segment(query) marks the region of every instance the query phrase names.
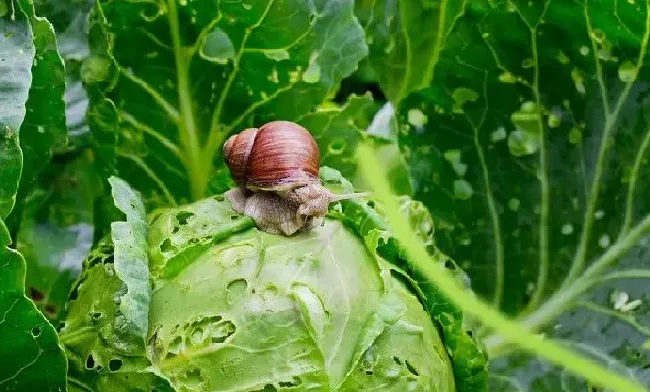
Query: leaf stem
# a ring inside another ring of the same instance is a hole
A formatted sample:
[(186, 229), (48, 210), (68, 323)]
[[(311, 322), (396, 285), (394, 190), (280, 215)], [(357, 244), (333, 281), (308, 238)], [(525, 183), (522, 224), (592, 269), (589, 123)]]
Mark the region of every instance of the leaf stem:
[(645, 391), (643, 387), (634, 382), (619, 375), (591, 360), (583, 357), (571, 350), (531, 332), (519, 323), (510, 320), (475, 296), (463, 289), (447, 272), (435, 268), (435, 264), (410, 228), (404, 216), (400, 214), (398, 204), (381, 169), (381, 164), (367, 145), (359, 146), (359, 167), (376, 194), (384, 203), (388, 221), (394, 235), (405, 248), (413, 263), (412, 267), (418, 270), (464, 312), (479, 318), (487, 326), (497, 331), (510, 342), (535, 355), (543, 358), (589, 380), (599, 386), (622, 392)]
[(176, 6), (176, 0), (167, 0), (170, 26), (175, 58), (178, 88), (178, 96), (180, 108), (179, 137), (184, 150), (186, 166), (188, 171), (192, 198), (195, 200), (199, 199), (204, 195), (207, 185), (210, 166), (204, 166), (201, 158), (203, 154), (199, 142), (198, 133), (196, 127), (192, 105), (191, 89), (189, 81), (189, 77), (188, 56), (181, 42), (178, 14)]
[[(546, 326), (573, 305), (580, 295), (593, 286), (595, 279), (609, 266), (637, 244), (642, 237), (650, 232), (650, 213), (641, 222), (607, 250), (600, 258), (589, 267), (579, 279), (557, 292), (538, 309), (522, 320), (522, 324), (532, 331), (537, 331)], [(507, 343), (501, 335), (493, 335), (483, 340), (492, 358), (502, 355), (504, 347)]]

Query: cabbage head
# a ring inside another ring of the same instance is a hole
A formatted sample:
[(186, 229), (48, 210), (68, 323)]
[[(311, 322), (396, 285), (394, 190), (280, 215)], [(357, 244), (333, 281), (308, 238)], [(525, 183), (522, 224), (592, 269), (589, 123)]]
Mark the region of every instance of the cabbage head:
[[(209, 391), (422, 391), (440, 392), (485, 390), (485, 356), (462, 327), (462, 319), (435, 293), (388, 259), (398, 259), (398, 247), (389, 248), (390, 239), (378, 226), (380, 215), (367, 205), (354, 200), (332, 212), (321, 227), (290, 237), (265, 233), (256, 229), (251, 219), (235, 213), (221, 195), (179, 207), (156, 211), (147, 217), (137, 195), (120, 179), (111, 179), (116, 206), (126, 214), (126, 221), (113, 223), (112, 234), (102, 241), (84, 263), (84, 271), (71, 294), (61, 338), (69, 357), (69, 391), (95, 391), (198, 392)], [(441, 310), (433, 318), (430, 310)]]

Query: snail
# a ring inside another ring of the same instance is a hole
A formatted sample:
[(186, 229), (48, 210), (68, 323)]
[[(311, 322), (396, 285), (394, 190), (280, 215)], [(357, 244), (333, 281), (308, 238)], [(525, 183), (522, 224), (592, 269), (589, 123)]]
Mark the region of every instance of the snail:
[(258, 228), (264, 231), (276, 234), (292, 235), (300, 230), (309, 230), (318, 225), (327, 212), (330, 204), (337, 201), (365, 196), (369, 193), (334, 194), (322, 185), (318, 176), (320, 165), (320, 156), (318, 146), (309, 132), (298, 124), (287, 121), (274, 121), (257, 128), (249, 128), (228, 138), (223, 147), (223, 156), (232, 177), (238, 187), (227, 191), (225, 195), (235, 211), (249, 216), (254, 219)]

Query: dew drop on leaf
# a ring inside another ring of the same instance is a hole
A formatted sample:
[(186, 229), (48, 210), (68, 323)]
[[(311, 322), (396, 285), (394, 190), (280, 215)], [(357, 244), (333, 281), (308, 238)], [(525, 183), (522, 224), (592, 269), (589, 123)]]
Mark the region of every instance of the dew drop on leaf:
[(317, 83), (320, 79), (321, 73), (321, 69), (319, 65), (315, 62), (313, 62), (307, 69), (302, 76), (302, 80), (307, 83)]
[(569, 133), (569, 142), (572, 144), (576, 145), (580, 143), (582, 139), (582, 132), (580, 128), (578, 127), (573, 127)]
[(515, 83), (517, 80), (515, 76), (511, 73), (507, 71), (501, 74), (500, 74), (498, 78), (500, 82), (507, 83)]
[(605, 215), (605, 212), (603, 210), (599, 210), (594, 213), (594, 217), (598, 220), (602, 219)]
[(628, 61), (623, 62), (620, 66), (618, 70), (618, 75), (621, 81), (626, 83), (630, 83), (635, 81), (637, 76), (637, 70), (633, 63), (628, 60)]
[(428, 122), (428, 118), (421, 110), (417, 109), (410, 109), (407, 113), (407, 119), (409, 123), (413, 126), (417, 128), (421, 128), (422, 127)]
[(468, 88), (464, 87), (456, 88), (452, 94), (452, 97), (454, 101), (453, 112), (456, 113), (463, 113), (463, 105), (468, 102), (475, 102), (479, 98), (479, 94), (472, 90)]
[(467, 200), (471, 198), (473, 194), (473, 189), (470, 183), (465, 180), (462, 179), (454, 181), (454, 195), (456, 199), (463, 200)]
[(516, 198), (511, 198), (508, 202), (508, 206), (512, 211), (516, 211), (519, 209), (520, 205), (520, 200)]
[(553, 113), (552, 113), (550, 114), (549, 114), (547, 123), (550, 128), (556, 128), (561, 124), (561, 120), (559, 116)]
[(601, 248), (605, 248), (609, 246), (610, 244), (610, 237), (606, 234), (605, 234), (601, 236), (599, 240), (599, 244)]
[(561, 231), (561, 233), (564, 235), (569, 235), (573, 233), (574, 232), (574, 228), (572, 224), (570, 223), (566, 223), (562, 226)]
[(571, 71), (571, 76), (574, 82), (575, 87), (577, 91), (581, 94), (585, 94), (586, 90), (584, 82), (584, 77), (582, 73), (579, 69), (575, 68)]
[(526, 69), (529, 68), (533, 67), (535, 65), (534, 62), (532, 58), (527, 58), (523, 60), (522, 64), (522, 68)]
[(539, 148), (540, 122), (538, 109), (533, 102), (528, 101), (523, 103), (520, 110), (511, 115), (511, 120), (517, 127), (516, 131), (511, 132), (508, 138), (508, 147), (511, 154), (518, 157), (533, 154), (537, 152)]
[(580, 50), (580, 54), (582, 54), (584, 56), (588, 55), (590, 51), (590, 50), (587, 46), (583, 45), (584, 46), (581, 46), (579, 50)]
[(499, 127), (499, 128), (491, 133), (490, 138), (492, 142), (496, 142), (505, 139), (507, 136), (506, 131), (504, 127)]
[(449, 150), (444, 153), (445, 158), (451, 165), (456, 174), (460, 177), (464, 176), (467, 170), (467, 165), (461, 162), (461, 154), (460, 150)]

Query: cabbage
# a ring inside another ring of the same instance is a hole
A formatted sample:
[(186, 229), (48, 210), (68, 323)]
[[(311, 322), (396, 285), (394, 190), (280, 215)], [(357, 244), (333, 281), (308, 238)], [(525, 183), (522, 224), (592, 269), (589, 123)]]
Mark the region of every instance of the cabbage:
[[(124, 183), (112, 181), (116, 204), (127, 216), (126, 222), (114, 222), (112, 236), (103, 240), (84, 263), (84, 271), (70, 296), (68, 314), (60, 334), (70, 361), (70, 390), (117, 391), (410, 391), (456, 391), (470, 378), (482, 380), (467, 364), (476, 354), (466, 350), (468, 358), (452, 361), (450, 347), (468, 336), (450, 336), (447, 329), (425, 310), (416, 280), (379, 255), (377, 244), (385, 242), (377, 229), (363, 238), (353, 218), (369, 207), (352, 200), (350, 212), (334, 211), (317, 229), (290, 237), (259, 232), (250, 218), (235, 213), (221, 195), (176, 208), (163, 209), (149, 215), (145, 245), (137, 240), (142, 236), (144, 214)], [(140, 247), (147, 247), (148, 271), (136, 268)], [(149, 299), (148, 316), (139, 314), (139, 304)], [(440, 312), (445, 318), (452, 318), (451, 313)], [(137, 282), (150, 282), (143, 289)]]

